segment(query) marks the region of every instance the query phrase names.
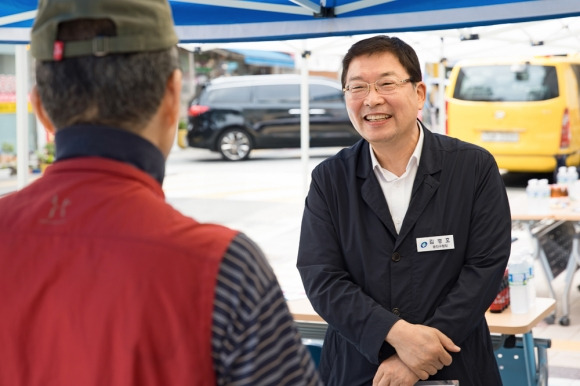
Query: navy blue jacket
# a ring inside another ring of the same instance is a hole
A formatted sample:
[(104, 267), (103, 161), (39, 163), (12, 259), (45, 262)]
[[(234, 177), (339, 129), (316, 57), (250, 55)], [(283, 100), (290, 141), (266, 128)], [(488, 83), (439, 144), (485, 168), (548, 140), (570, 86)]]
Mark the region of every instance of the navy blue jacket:
[[(383, 341), (392, 326), (400, 318), (412, 323), (427, 325), (439, 329), (461, 347), (461, 352), (453, 355), (453, 363), (429, 379), (459, 379), (462, 386), (477, 385), (502, 385), (484, 313), (495, 298), (508, 261), (511, 245), (511, 218), (506, 190), (494, 159), (485, 149), (446, 136), (435, 134), (424, 128), (424, 143), (408, 209), (399, 235), (397, 234), (383, 193), (372, 168), (368, 142), (363, 140), (319, 164), (312, 173), (312, 181), (303, 216), (297, 265), (308, 296), (314, 308), (329, 324), (320, 364), (320, 371), (327, 386), (370, 385), (380, 362), (394, 354), (394, 348)], [(455, 249), (418, 253), (417, 238), (453, 235)]]

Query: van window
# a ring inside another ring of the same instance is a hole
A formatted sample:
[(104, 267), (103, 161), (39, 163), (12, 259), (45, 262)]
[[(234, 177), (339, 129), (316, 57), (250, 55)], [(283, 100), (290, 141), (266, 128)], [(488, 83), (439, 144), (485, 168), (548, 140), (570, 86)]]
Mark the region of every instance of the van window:
[(580, 101), (580, 65), (574, 64), (571, 65), (571, 66), (576, 78), (577, 85), (578, 87), (579, 99)]
[(275, 85), (269, 85), (257, 86), (255, 89), (255, 98), (256, 102), (279, 103), (300, 103), (300, 89), (298, 84), (277, 84)]
[(523, 64), (511, 65), (467, 66), (461, 69), (458, 75), (453, 97), (460, 100), (477, 101), (540, 101), (558, 97), (559, 93), (556, 70), (555, 66), (547, 66)]
[(309, 93), (310, 101), (315, 102), (341, 102), (343, 99), (343, 93), (339, 90), (330, 86), (316, 84), (312, 84), (309, 89)]
[(250, 103), (250, 87), (228, 87), (226, 88), (210, 89), (205, 93), (204, 93), (200, 99), (200, 104), (205, 105), (224, 103)]

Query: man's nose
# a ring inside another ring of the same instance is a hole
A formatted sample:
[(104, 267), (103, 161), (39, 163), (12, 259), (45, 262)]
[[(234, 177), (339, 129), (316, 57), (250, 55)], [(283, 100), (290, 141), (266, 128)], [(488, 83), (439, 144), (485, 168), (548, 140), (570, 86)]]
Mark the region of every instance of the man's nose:
[(369, 106), (380, 104), (384, 102), (384, 96), (378, 93), (376, 83), (374, 83), (369, 85), (369, 90), (368, 94), (365, 98), (364, 103)]

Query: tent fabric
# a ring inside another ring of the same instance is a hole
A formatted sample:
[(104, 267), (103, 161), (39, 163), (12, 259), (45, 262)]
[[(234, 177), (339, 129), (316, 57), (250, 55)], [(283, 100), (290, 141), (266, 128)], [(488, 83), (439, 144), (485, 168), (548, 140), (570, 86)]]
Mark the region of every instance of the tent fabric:
[(281, 52), (246, 49), (229, 49), (227, 50), (244, 56), (244, 62), (249, 65), (264, 66), (273, 66), (285, 68), (294, 68), (295, 66), (294, 59), (289, 55)]
[[(416, 31), (445, 29), (567, 17), (580, 15), (580, 1), (574, 0), (419, 0), (320, 0), (316, 2), (307, 0), (170, 0), (178, 36), (182, 43), (238, 42), (247, 41), (284, 40), (329, 36), (343, 36), (367, 33)], [(28, 43), (32, 24), (36, 13), (37, 0), (14, 0), (0, 3), (0, 43)]]
[[(286, 40), (328, 36), (340, 36), (366, 33), (415, 31), (444, 29), (536, 20), (580, 15), (580, 2), (565, 0), (492, 0), (488, 1), (458, 0), (437, 1), (427, 0), (360, 1), (336, 0), (327, 2), (327, 8), (334, 10), (334, 16), (324, 17), (312, 15), (299, 15), (272, 13), (260, 15), (263, 19), (253, 20), (247, 16), (247, 12), (240, 12), (240, 23), (228, 24), (219, 21), (205, 20), (206, 24), (191, 23), (185, 27), (176, 17), (177, 32), (182, 42), (234, 42), (258, 40)], [(206, 31), (217, 24), (221, 26), (208, 36)], [(358, 9), (354, 9), (355, 5), (363, 6), (365, 4), (378, 4)], [(328, 3), (337, 4), (331, 8)], [(354, 10), (349, 11), (348, 5)]]

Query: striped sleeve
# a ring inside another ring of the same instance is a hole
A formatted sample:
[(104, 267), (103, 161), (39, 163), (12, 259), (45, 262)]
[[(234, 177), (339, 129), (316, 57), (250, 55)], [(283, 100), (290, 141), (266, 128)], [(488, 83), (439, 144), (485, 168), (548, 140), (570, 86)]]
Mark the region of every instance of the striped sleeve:
[(303, 345), (274, 273), (258, 246), (243, 234), (239, 234), (231, 243), (220, 266), (214, 304), (212, 336), (213, 360), (218, 385), (244, 385), (265, 386), (302, 385), (322, 385), (308, 351)]

